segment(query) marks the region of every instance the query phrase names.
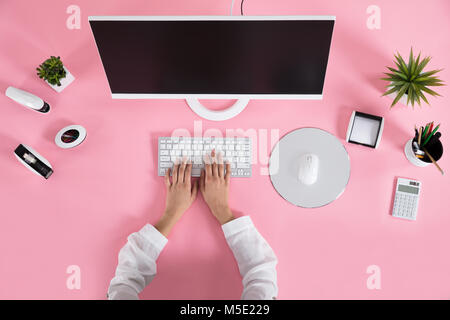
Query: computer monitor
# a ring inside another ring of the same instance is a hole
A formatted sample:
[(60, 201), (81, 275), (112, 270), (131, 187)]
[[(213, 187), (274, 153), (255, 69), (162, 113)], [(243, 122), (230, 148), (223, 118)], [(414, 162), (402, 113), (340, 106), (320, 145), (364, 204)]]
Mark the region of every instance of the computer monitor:
[[(193, 110), (203, 117), (212, 120), (225, 120), (242, 111), (249, 99), (322, 99), (324, 83), (335, 17), (331, 16), (90, 16), (89, 21), (114, 99), (185, 98)], [(202, 107), (197, 99), (240, 99), (233, 107), (225, 111), (213, 111)]]

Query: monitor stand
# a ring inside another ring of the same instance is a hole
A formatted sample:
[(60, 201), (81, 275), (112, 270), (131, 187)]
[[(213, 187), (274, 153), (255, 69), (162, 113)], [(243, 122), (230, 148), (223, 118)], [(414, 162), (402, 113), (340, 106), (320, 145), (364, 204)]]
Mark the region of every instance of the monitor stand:
[(195, 113), (199, 116), (207, 120), (216, 121), (222, 121), (230, 119), (236, 116), (245, 109), (250, 99), (238, 99), (232, 106), (227, 109), (223, 110), (211, 110), (207, 108), (202, 104), (200, 102), (197, 98), (187, 98), (186, 101), (189, 106), (192, 110)]

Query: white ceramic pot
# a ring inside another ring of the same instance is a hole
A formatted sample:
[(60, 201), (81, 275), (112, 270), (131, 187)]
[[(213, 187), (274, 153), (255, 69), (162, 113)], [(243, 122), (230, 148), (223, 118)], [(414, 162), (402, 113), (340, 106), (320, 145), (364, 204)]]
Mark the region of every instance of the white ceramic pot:
[(66, 72), (66, 77), (62, 79), (61, 80), (61, 86), (54, 85), (50, 84), (47, 80), (45, 80), (49, 86), (53, 88), (58, 93), (62, 91), (75, 80), (75, 77), (67, 70), (65, 66), (64, 67), (64, 68)]
[(412, 145), (413, 139), (411, 139), (406, 142), (404, 150), (406, 158), (414, 165), (420, 167), (425, 167), (429, 165), (431, 164), (429, 162), (425, 162), (415, 156), (415, 154), (413, 150), (413, 146)]
[[(411, 106), (411, 102), (409, 103), (407, 103), (407, 95), (405, 94), (399, 99), (398, 103), (400, 103), (406, 106)], [(396, 97), (396, 93), (392, 93), (386, 96), (390, 97), (393, 101)]]
[[(398, 103), (400, 103), (406, 106), (412, 106), (411, 102), (409, 103), (407, 103), (407, 94), (405, 94), (399, 99)], [(392, 93), (387, 95), (389, 97), (393, 100), (396, 98), (397, 94), (397, 92)], [(390, 87), (389, 87), (388, 90), (392, 88)], [(392, 82), (391, 83), (392, 85)]]

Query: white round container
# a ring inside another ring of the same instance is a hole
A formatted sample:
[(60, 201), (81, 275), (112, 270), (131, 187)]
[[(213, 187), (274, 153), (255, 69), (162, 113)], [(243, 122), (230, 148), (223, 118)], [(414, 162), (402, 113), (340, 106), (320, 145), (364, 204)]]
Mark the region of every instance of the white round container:
[(416, 157), (414, 151), (413, 152), (413, 147), (412, 145), (413, 139), (410, 139), (406, 142), (404, 150), (406, 158), (414, 165), (420, 167), (425, 167), (431, 164), (432, 163), (425, 162)]
[[(65, 149), (72, 148), (79, 145), (80, 144), (84, 141), (87, 135), (86, 129), (83, 127), (79, 125), (70, 125), (60, 130), (57, 134), (55, 138), (55, 142), (58, 147)], [(64, 136), (68, 132), (72, 131), (76, 133), (76, 137), (75, 135), (72, 140), (65, 141)]]

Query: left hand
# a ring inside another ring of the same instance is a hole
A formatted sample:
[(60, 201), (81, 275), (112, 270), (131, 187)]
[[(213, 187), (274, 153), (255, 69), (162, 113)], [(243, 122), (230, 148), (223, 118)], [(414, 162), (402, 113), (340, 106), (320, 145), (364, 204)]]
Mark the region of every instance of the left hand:
[[(166, 207), (163, 215), (155, 226), (166, 238), (172, 228), (183, 214), (191, 205), (197, 197), (198, 189), (198, 181), (191, 183), (191, 179), (192, 163), (187, 163), (184, 161), (180, 164), (178, 163), (174, 164), (173, 169), (168, 169), (164, 178), (166, 187)], [(173, 172), (171, 181), (170, 176), (170, 172)]]

